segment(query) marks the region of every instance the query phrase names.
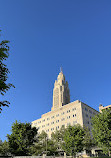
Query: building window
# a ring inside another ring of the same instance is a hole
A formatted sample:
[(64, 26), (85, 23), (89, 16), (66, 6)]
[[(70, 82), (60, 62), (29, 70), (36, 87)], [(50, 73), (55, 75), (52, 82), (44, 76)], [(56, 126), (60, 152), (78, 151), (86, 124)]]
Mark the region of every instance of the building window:
[(56, 123), (60, 122), (58, 121), (60, 120), (56, 120)]
[(53, 119), (54, 117), (55, 116), (50, 117)]
[(67, 110), (67, 113), (71, 112), (69, 111), (71, 110)]
[(92, 114), (92, 111), (90, 109), (89, 112), (90, 113)]
[(89, 111), (88, 110), (85, 106), (85, 111)]
[(76, 110), (76, 108), (73, 108), (72, 111)]
[(57, 125), (56, 130), (59, 129), (59, 125), (58, 127)]
[(76, 113), (75, 116), (76, 118)]
[(74, 115), (73, 116), (74, 118)]
[(55, 130), (53, 129), (55, 128), (51, 128), (51, 131)]
[(48, 130), (45, 131), (48, 132), (49, 132), (49, 128)]
[(88, 117), (88, 114), (86, 114), (86, 117)]
[(64, 121), (65, 119), (66, 118), (62, 118), (61, 121)]
[(58, 114), (55, 116), (58, 117), (60, 115)]
[(44, 120), (41, 121), (44, 122), (45, 122), (45, 118)]
[(67, 116), (67, 119), (71, 118), (69, 117), (71, 116)]
[(65, 113), (63, 112), (60, 114), (63, 115)]

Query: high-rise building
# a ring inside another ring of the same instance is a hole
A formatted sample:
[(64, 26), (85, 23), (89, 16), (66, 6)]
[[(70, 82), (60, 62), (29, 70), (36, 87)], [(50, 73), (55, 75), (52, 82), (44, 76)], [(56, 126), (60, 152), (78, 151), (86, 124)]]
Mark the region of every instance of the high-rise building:
[(62, 71), (63, 70), (61, 70), (54, 84), (53, 95), (53, 105), (51, 111), (42, 115), (41, 118), (36, 120), (32, 122), (32, 126), (34, 126), (38, 128), (39, 129), (38, 132), (41, 133), (43, 129), (48, 135), (50, 139), (51, 135), (51, 133), (55, 131), (60, 129), (62, 126), (67, 127), (68, 125), (72, 125), (79, 124), (82, 126), (84, 126), (84, 125), (89, 128), (90, 132), (91, 132), (92, 127), (91, 118), (95, 115), (99, 113), (99, 112), (92, 108), (86, 104), (78, 100), (75, 101), (70, 103), (70, 93), (67, 80), (66, 82), (65, 79), (65, 77)]

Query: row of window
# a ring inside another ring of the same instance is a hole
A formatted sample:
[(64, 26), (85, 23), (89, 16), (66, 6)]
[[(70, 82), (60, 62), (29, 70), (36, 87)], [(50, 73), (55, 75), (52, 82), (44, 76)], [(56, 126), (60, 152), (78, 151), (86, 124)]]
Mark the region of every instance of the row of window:
[(89, 111), (89, 113), (94, 114), (95, 116), (96, 113), (91, 111), (92, 110), (88, 110), (85, 106), (85, 111)]
[(93, 118), (87, 114), (84, 116), (91, 118), (89, 119)]
[[(51, 130), (47, 129), (46, 132), (47, 132), (51, 131), (49, 130), (54, 131), (54, 128), (49, 129)], [(73, 125), (78, 123), (77, 122), (77, 121), (73, 121)], [(56, 126), (55, 129), (58, 130), (59, 128), (59, 126)], [(72, 125), (69, 123), (67, 123), (67, 126)], [(65, 125), (60, 126), (63, 127), (65, 127)], [(39, 128), (40, 130), (40, 127)]]
[[(65, 119), (66, 118), (62, 118), (61, 121), (64, 121)], [(76, 114), (73, 114), (73, 117), (76, 117)], [(70, 119), (70, 116), (67, 116), (67, 119)], [(60, 122), (58, 121), (60, 120), (56, 120), (56, 123)], [(54, 120), (53, 122), (50, 123), (53, 124), (54, 124)], [(34, 125), (37, 125), (37, 123), (34, 123)], [(49, 122), (48, 124), (45, 125), (48, 126), (49, 126)], [(88, 117), (87, 113), (86, 116), (87, 117)], [(44, 127), (46, 126), (44, 125), (43, 125)]]
[[(66, 112), (62, 112), (61, 115), (64, 115), (65, 113)], [(67, 110), (67, 113), (70, 113), (70, 110)], [(72, 111), (76, 110), (76, 108), (73, 108)], [(58, 117), (60, 115), (58, 114), (55, 116)], [(53, 116), (52, 115), (51, 119), (52, 119), (55, 117)], [(44, 120), (41, 121), (44, 122), (45, 122), (45, 118)], [(50, 120), (50, 118), (48, 118), (46, 119), (49, 120)], [(42, 122), (40, 121), (39, 121), (38, 124)]]
[(92, 127), (93, 124), (88, 121), (86, 121), (86, 124), (91, 124)]

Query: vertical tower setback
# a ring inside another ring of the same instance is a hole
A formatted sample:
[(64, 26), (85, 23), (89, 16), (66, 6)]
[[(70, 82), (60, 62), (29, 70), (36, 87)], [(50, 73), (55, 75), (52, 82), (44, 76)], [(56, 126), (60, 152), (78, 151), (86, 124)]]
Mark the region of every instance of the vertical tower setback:
[(53, 103), (52, 110), (55, 110), (69, 103), (70, 103), (70, 93), (68, 85), (68, 83), (69, 82), (65, 81), (65, 77), (62, 71), (63, 70), (61, 70), (57, 78), (57, 80), (55, 80), (53, 92)]

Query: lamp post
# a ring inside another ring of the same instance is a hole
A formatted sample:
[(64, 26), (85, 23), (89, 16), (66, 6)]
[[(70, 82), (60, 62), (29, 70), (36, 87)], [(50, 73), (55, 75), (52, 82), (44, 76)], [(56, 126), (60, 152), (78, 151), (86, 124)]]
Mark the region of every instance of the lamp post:
[(47, 142), (48, 138), (46, 136), (46, 157), (47, 155)]

